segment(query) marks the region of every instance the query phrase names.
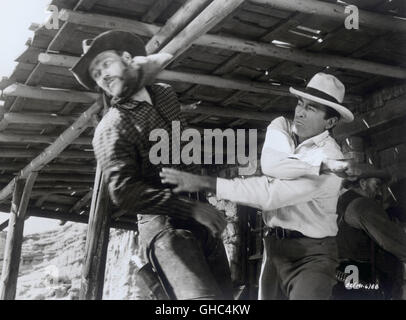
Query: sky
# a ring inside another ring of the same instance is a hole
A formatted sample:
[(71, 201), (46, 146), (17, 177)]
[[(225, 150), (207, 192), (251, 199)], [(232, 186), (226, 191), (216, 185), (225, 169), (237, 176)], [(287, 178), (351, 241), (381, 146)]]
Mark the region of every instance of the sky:
[(25, 44), (28, 39), (33, 37), (33, 32), (28, 29), (32, 22), (41, 24), (45, 22), (49, 14), (46, 9), (51, 0), (0, 0), (0, 37), (1, 41), (0, 52), (0, 78), (4, 76), (10, 76), (16, 64), (14, 61), (19, 55), (23, 53), (26, 48)]
[[(0, 0), (0, 37), (1, 41), (0, 52), (0, 78), (4, 76), (10, 76), (16, 64), (14, 60), (23, 53), (26, 48), (25, 44), (28, 39), (33, 37), (33, 32), (28, 29), (32, 22), (40, 24), (44, 23), (49, 15), (46, 9), (51, 0)], [(25, 222), (24, 235), (51, 230), (59, 227), (59, 221), (47, 219), (31, 217)], [(0, 223), (8, 219), (8, 214), (0, 213)]]

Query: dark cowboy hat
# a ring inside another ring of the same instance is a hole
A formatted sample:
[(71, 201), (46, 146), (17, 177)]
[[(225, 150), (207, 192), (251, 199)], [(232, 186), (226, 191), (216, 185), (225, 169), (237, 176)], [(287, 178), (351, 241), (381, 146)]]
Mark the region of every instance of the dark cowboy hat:
[(110, 50), (123, 51), (129, 52), (133, 57), (138, 56), (146, 56), (145, 44), (139, 37), (132, 33), (124, 31), (113, 30), (102, 33), (93, 39), (87, 39), (82, 42), (83, 52), (84, 52), (78, 62), (70, 69), (80, 84), (89, 89), (94, 91), (96, 84), (91, 77), (88, 70), (91, 63), (96, 56), (102, 52)]
[(357, 185), (361, 179), (376, 178), (381, 180), (386, 183), (390, 181), (392, 177), (389, 171), (385, 169), (380, 169), (373, 165), (363, 163), (361, 164), (355, 164), (354, 166), (356, 174), (354, 176), (344, 179), (343, 183), (343, 187), (347, 189), (348, 188)]

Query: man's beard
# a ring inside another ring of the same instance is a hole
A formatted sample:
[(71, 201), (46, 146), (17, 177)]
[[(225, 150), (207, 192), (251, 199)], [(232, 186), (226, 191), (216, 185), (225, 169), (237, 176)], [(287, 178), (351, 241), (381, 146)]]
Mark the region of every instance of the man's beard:
[(123, 82), (123, 89), (117, 96), (113, 97), (112, 101), (113, 100), (118, 100), (115, 102), (122, 102), (128, 99), (129, 98), (141, 89), (145, 84), (143, 80), (143, 72), (142, 68), (140, 68), (134, 72), (134, 71), (129, 68), (127, 69), (126, 70), (125, 75), (121, 78)]

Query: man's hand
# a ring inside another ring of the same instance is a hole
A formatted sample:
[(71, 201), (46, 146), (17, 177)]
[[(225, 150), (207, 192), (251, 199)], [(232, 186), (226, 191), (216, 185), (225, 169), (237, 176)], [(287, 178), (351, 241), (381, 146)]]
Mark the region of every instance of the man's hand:
[(207, 179), (208, 177), (196, 175), (181, 171), (169, 168), (163, 168), (160, 174), (162, 183), (167, 183), (178, 186), (172, 190), (174, 193), (185, 192), (198, 192), (207, 189)]
[[(153, 54), (146, 56), (137, 56), (133, 58), (131, 66), (133, 71), (137, 73), (137, 76), (141, 75), (141, 79), (137, 79), (140, 83), (140, 88), (146, 85), (152, 84), (156, 77), (164, 68), (170, 61), (173, 57), (173, 55), (166, 53), (156, 53), (158, 54)], [(139, 71), (141, 68), (142, 72)]]
[(341, 160), (327, 159), (322, 162), (321, 169), (321, 173), (323, 173), (330, 172), (335, 174), (340, 177), (345, 178), (357, 176), (362, 172), (355, 165), (354, 163), (348, 160)]
[(197, 202), (193, 205), (192, 212), (192, 218), (201, 224), (208, 228), (214, 237), (220, 237), (225, 228), (227, 223), (222, 213), (216, 209), (212, 205), (205, 203)]

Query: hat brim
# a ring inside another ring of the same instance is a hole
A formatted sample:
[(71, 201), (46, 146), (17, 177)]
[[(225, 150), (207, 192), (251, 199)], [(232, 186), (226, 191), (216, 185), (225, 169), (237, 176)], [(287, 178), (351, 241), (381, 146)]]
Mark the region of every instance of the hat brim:
[(111, 50), (120, 51), (128, 51), (133, 57), (138, 56), (145, 56), (146, 54), (144, 42), (137, 36), (129, 32), (123, 31), (108, 31), (101, 34), (95, 38), (86, 53), (82, 55), (75, 65), (70, 70), (81, 85), (90, 90), (95, 90), (96, 84), (89, 74), (89, 67), (95, 57), (102, 52)]
[(347, 108), (337, 103), (332, 102), (328, 100), (318, 97), (302, 91), (296, 89), (290, 86), (289, 90), (293, 95), (302, 97), (309, 100), (325, 105), (334, 109), (335, 110), (340, 114), (341, 118), (340, 120), (344, 122), (351, 122), (354, 120), (354, 116), (352, 112)]

